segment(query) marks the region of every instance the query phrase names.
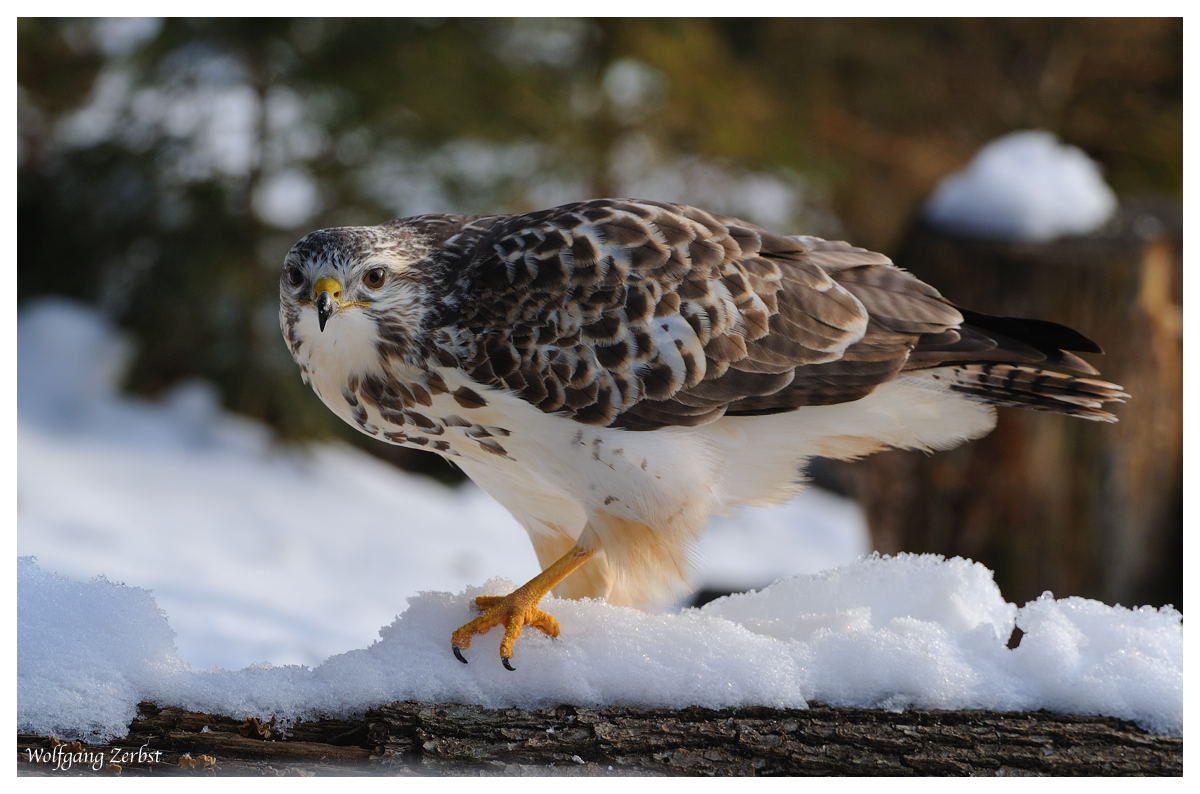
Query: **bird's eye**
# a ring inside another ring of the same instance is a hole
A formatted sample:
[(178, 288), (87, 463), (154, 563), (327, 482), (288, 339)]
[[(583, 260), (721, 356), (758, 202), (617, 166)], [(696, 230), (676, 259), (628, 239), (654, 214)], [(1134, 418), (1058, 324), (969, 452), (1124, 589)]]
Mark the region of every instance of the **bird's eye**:
[(290, 286), (294, 287), (298, 287), (302, 285), (304, 281), (304, 276), (300, 269), (294, 266), (289, 266), (286, 271), (286, 277)]
[(386, 276), (386, 272), (384, 268), (380, 267), (369, 269), (363, 276), (363, 283), (368, 287), (372, 289), (377, 289), (383, 286)]

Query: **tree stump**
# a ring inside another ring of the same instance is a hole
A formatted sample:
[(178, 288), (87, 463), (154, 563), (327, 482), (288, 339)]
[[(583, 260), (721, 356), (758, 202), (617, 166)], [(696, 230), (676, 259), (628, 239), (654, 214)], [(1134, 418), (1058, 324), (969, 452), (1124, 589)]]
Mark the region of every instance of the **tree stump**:
[(885, 552), (932, 552), (970, 557), (992, 567), (1007, 598), (1021, 604), (1046, 590), (1127, 604), (1182, 605), (1182, 260), (1181, 220), (1176, 207), (1129, 206), (1097, 234), (1037, 244), (963, 238), (918, 222), (894, 258), (896, 263), (932, 284), (954, 303), (989, 314), (1047, 319), (1074, 327), (1106, 349), (1107, 356), (1088, 356), (1107, 380), (1122, 384), (1133, 399), (1116, 409), (1119, 424), (1105, 425), (1030, 411), (999, 409), (998, 427), (988, 436), (947, 453), (886, 452), (853, 464), (838, 464), (841, 477), (864, 506), (876, 548)]
[(897, 712), (815, 706), (809, 709), (742, 708), (714, 710), (695, 707), (676, 710), (627, 707), (587, 708), (568, 706), (532, 710), (490, 709), (468, 705), (397, 702), (369, 710), (362, 718), (298, 722), (285, 728), (251, 718), (242, 720), (143, 703), (127, 737), (103, 746), (63, 745), (47, 737), (18, 735), (18, 774), (27, 775), (63, 774), (35, 753), (52, 751), (52, 745), (71, 747), (85, 759), (145, 749), (155, 760), (120, 764), (74, 764), (65, 774), (130, 775), (959, 775), (1182, 775), (1182, 739), (1151, 735), (1115, 718), (1058, 715), (1046, 712), (910, 711)]

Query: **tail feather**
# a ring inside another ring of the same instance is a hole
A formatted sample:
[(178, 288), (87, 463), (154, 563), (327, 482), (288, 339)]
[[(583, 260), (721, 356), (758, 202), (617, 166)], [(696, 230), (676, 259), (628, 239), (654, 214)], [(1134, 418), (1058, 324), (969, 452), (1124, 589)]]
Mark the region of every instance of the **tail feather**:
[(960, 308), (964, 320), (960, 326), (920, 336), (905, 365), (905, 374), (926, 387), (953, 392), (978, 402), (1066, 414), (1096, 421), (1116, 422), (1116, 417), (1104, 408), (1107, 403), (1122, 402), (1130, 396), (1120, 386), (1091, 376), (1100, 375), (1094, 367), (1071, 351), (1103, 353), (1099, 345), (1068, 326), (1041, 320), (993, 316)]
[(1032, 319), (992, 316), (958, 308), (964, 319), (962, 326), (937, 333), (924, 334), (919, 340), (906, 365), (907, 369), (920, 369), (954, 362), (973, 363), (992, 362), (1037, 365), (1092, 375), (1099, 374), (1093, 366), (1070, 351), (1102, 353), (1100, 346), (1073, 329), (1060, 324)]
[(1106, 403), (1124, 401), (1130, 397), (1119, 385), (1094, 378), (1077, 376), (1022, 364), (980, 363), (951, 365), (924, 370), (920, 373), (944, 388), (974, 400), (994, 405), (1024, 408), (1059, 413), (1096, 421), (1115, 422), (1117, 418), (1104, 408)]

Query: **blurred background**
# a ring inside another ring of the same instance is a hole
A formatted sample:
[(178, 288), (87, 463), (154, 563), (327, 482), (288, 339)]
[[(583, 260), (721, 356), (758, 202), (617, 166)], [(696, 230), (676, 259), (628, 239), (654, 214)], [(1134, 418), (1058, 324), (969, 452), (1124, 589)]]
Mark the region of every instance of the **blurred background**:
[[(816, 463), (810, 473), (820, 489), (780, 512), (743, 515), (713, 538), (696, 586), (716, 591), (765, 585), (774, 576), (836, 564), (870, 549), (968, 555), (994, 569), (1005, 597), (1020, 604), (1045, 590), (1130, 604), (1182, 604), (1181, 360), (1182, 30), (1181, 20), (817, 20), (737, 19), (290, 20), (22, 19), (18, 21), (19, 548), (69, 571), (113, 576), (154, 588), (175, 622), (193, 620), (192, 658), (231, 666), (263, 658), (312, 662), (361, 640), (418, 587), (450, 587), (498, 574), (527, 579), (534, 560), (520, 531), (467, 489), (429, 491), (405, 472), (456, 485), (458, 472), (434, 456), (375, 443), (339, 422), (300, 381), (277, 325), (277, 271), (290, 243), (316, 227), (368, 224), (423, 212), (512, 213), (590, 197), (620, 195), (691, 203), (779, 230), (841, 238), (884, 252), (959, 303), (989, 313), (1043, 317), (1074, 326), (1109, 350), (1094, 362), (1135, 396), (1114, 426), (1006, 410), (996, 434), (947, 454), (886, 453), (857, 464)], [(1086, 153), (1117, 200), (1089, 228), (1038, 236), (957, 227), (924, 208), (939, 186), (993, 139), (1028, 128), (1045, 130)], [(344, 490), (432, 531), (462, 525), (455, 558), (400, 532), (384, 542), (349, 525), (316, 524), (304, 498), (336, 467)], [(321, 611), (327, 626), (363, 611), (352, 632), (309, 647), (295, 642)], [(244, 658), (211, 652), (234, 633), (258, 637)], [(371, 592), (342, 593), (347, 576), (366, 578), (364, 556), (381, 585)], [(206, 607), (187, 583), (220, 570), (227, 581), (206, 590)], [(264, 605), (254, 623), (244, 622), (247, 603)]]

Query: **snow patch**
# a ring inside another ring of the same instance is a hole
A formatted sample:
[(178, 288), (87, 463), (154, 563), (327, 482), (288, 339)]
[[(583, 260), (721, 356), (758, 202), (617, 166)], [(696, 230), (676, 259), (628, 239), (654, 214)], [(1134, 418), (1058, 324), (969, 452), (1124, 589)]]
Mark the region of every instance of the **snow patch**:
[(148, 591), (114, 583), (100, 577), (84, 584), (44, 571), (30, 558), (17, 559), (18, 726), (20, 731), (97, 740), (124, 735), (136, 712), (136, 704), (160, 682), (185, 669), (175, 653), (172, 630)]
[(1024, 695), (1050, 710), (1077, 713), (1105, 713), (1138, 721), (1159, 733), (1182, 734), (1182, 615), (1172, 607), (1127, 609), (1077, 597), (1055, 599), (1048, 593), (1021, 608), (1016, 623), (1025, 633), (1019, 646), (1012, 652), (1013, 673), (1021, 680)]
[[(655, 614), (595, 601), (543, 599), (542, 606), (561, 621), (564, 632), (555, 640), (529, 629), (518, 642), (515, 674), (501, 668), (497, 655), (500, 628), (474, 640), (465, 667), (450, 656), (449, 633), (474, 615), (473, 596), (509, 592), (514, 583), (498, 579), (460, 593), (426, 592), (409, 599), (409, 607), (368, 647), (335, 655), (316, 667), (255, 665), (242, 670), (196, 671), (180, 667), (164, 620), (147, 593), (99, 579), (83, 584), (45, 573), (29, 559), (19, 564), (19, 730), (74, 736), (121, 735), (139, 699), (230, 715), (288, 719), (355, 715), (374, 705), (404, 699), (529, 708), (558, 704), (728, 707), (746, 705), (804, 708), (810, 700), (852, 707), (1034, 709), (1115, 716), (1135, 721), (1152, 732), (1180, 735), (1182, 731), (1182, 615), (1172, 608), (1132, 610), (1077, 598), (1042, 598), (1019, 609), (1003, 601), (987, 568), (974, 562), (927, 555), (872, 556), (826, 573), (793, 577), (765, 589), (670, 614)], [(1015, 624), (1026, 632), (1016, 650), (1005, 645)]]
[(982, 148), (965, 169), (943, 180), (925, 207), (924, 216), (932, 223), (970, 236), (1041, 242), (1069, 235), (1082, 235), (1096, 230), (1110, 218), (1117, 208), (1117, 197), (1103, 179), (1099, 166), (1078, 148), (1061, 143), (1051, 132), (1033, 130), (1011, 133), (993, 141)]

